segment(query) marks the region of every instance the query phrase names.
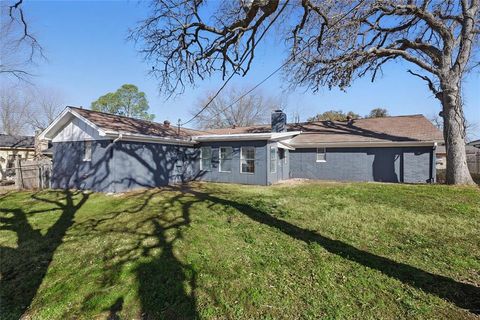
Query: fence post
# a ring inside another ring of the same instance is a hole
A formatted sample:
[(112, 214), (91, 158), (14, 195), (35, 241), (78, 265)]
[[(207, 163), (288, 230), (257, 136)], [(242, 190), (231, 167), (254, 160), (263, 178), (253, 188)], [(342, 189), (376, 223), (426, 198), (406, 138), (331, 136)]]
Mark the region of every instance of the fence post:
[(42, 172), (42, 167), (40, 163), (39, 165), (38, 163), (37, 168), (38, 183), (37, 185), (38, 189), (42, 189), (43, 188), (42, 179), (43, 181)]
[(17, 157), (15, 157), (15, 184), (18, 190), (19, 189), (23, 189), (24, 185), (23, 184), (23, 180), (21, 167), (21, 163), (19, 158)]

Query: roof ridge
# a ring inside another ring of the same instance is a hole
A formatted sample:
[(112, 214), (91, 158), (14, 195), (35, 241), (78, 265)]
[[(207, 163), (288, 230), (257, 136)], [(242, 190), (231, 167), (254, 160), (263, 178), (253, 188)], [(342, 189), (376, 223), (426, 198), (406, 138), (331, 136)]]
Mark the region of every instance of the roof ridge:
[(85, 111), (90, 112), (105, 114), (106, 115), (119, 117), (136, 120), (138, 121), (149, 122), (157, 124), (162, 125), (161, 123), (153, 121), (143, 119), (135, 118), (117, 114), (110, 113), (102, 111), (93, 110), (81, 107), (69, 106), (66, 107), (71, 108)]
[[(412, 114), (408, 115), (396, 115), (380, 117), (364, 118), (357, 118), (351, 119), (355, 121), (360, 120), (368, 120), (381, 119), (392, 118), (411, 117), (426, 117), (422, 114)], [(294, 124), (308, 124), (313, 123), (326, 121), (339, 122), (345, 123), (348, 121), (346, 120), (327, 120), (306, 121), (297, 123)], [(286, 123), (289, 124), (293, 124), (291, 123)]]
[[(86, 111), (88, 112), (99, 113), (111, 116), (119, 117), (123, 118), (130, 119), (137, 121), (147, 122), (148, 123), (152, 123), (164, 127), (165, 125), (159, 122), (148, 120), (130, 117), (124, 115), (120, 115), (106, 112), (102, 111), (98, 111), (85, 108), (72, 106), (67, 105), (66, 107), (68, 108)], [(181, 129), (196, 131), (201, 131), (203, 130), (192, 129), (194, 128), (181, 127)]]

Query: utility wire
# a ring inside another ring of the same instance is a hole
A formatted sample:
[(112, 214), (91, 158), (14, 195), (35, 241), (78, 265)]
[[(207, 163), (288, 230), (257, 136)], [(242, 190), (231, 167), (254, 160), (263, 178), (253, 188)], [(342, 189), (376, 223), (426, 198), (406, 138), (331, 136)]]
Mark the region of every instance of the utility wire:
[[(189, 123), (199, 116), (213, 101), (221, 92), (226, 86), (229, 82), (236, 74), (249, 55), (250, 54), (245, 54), (245, 55), (240, 62), (234, 69), (232, 73), (222, 85), (219, 89), (211, 98), (204, 107), (201, 108), (192, 118), (185, 122), (180, 125), (183, 126)], [(286, 7), (289, 1), (287, 0), (278, 13), (270, 22), (269, 24), (260, 36), (257, 41), (254, 41), (251, 50), (252, 54), (257, 45), (282, 12)]]
[[(283, 68), (289, 63), (296, 58), (296, 55), (303, 52), (314, 43), (319, 41), (315, 38), (306, 43), (304, 48), (299, 51), (293, 55), (289, 58), (282, 64), (273, 71), (265, 78), (226, 107), (214, 115), (214, 117), (225, 111), (230, 108), (239, 101), (247, 95), (251, 93), (268, 80)], [(236, 73), (243, 63), (248, 55), (247, 54), (240, 63), (237, 68), (229, 77), (215, 94), (202, 109), (201, 109), (190, 119), (181, 125), (186, 125), (198, 117), (202, 112), (206, 110), (213, 101), (221, 92)], [(361, 1), (329, 26), (326, 27), (333, 27), (340, 22), (352, 12), (360, 6), (365, 0), (361, 0)], [(284, 6), (279, 13), (271, 22), (259, 39), (252, 47), (252, 51), (256, 45), (261, 39), (264, 35), (268, 29), (278, 17), (281, 12), (286, 6), (286, 2)], [(320, 42), (324, 41), (323, 40), (323, 34), (321, 34)]]

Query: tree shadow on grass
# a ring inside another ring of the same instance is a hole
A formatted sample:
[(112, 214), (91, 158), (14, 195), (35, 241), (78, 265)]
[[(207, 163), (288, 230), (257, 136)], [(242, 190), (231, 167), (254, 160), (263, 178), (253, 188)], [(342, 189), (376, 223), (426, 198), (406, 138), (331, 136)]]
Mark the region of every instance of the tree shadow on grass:
[[(53, 207), (44, 210), (32, 211), (25, 211), (21, 208), (7, 209), (0, 208), (0, 229), (15, 232), (17, 237), (17, 248), (0, 247), (0, 314), (2, 319), (20, 319), (30, 305), (47, 271), (56, 250), (62, 243), (67, 230), (73, 223), (74, 215), (88, 199), (88, 194), (81, 192), (62, 191), (62, 199), (54, 200), (44, 198), (37, 194), (32, 195), (33, 199), (52, 205)], [(52, 212), (57, 210), (61, 212), (59, 217), (43, 236), (39, 229), (34, 229), (28, 221), (29, 216)]]
[(360, 264), (366, 267), (377, 270), (390, 277), (398, 280), (412, 287), (437, 296), (450, 302), (463, 309), (466, 309), (475, 314), (480, 314), (480, 288), (474, 285), (456, 281), (451, 278), (431, 273), (418, 268), (377, 255), (359, 249), (342, 241), (331, 239), (314, 231), (301, 228), (286, 221), (274, 217), (267, 212), (263, 211), (248, 204), (218, 197), (218, 196), (190, 189), (185, 191), (194, 195), (200, 200), (206, 200), (213, 203), (234, 208), (254, 221), (273, 227), (295, 239), (308, 243), (317, 243), (330, 253), (335, 254), (341, 257)]
[[(191, 319), (198, 318), (195, 299), (196, 275), (195, 271), (179, 259), (174, 252), (175, 243), (183, 238), (182, 229), (190, 224), (190, 206), (197, 201), (194, 197), (187, 199), (176, 189), (166, 187), (161, 189), (149, 190), (131, 196), (135, 197), (136, 206), (104, 214), (101, 219), (92, 218), (76, 225), (75, 229), (79, 232), (78, 236), (95, 234), (103, 237), (118, 236), (128, 240), (117, 248), (105, 248), (103, 253), (104, 269), (100, 286), (88, 297), (83, 302), (83, 312), (87, 312), (90, 304), (90, 299), (94, 299), (97, 295), (105, 294), (106, 290), (117, 284), (126, 265), (135, 264), (133, 269), (138, 285), (138, 295), (141, 307), (139, 318), (147, 320), (154, 319)], [(167, 201), (154, 204), (150, 203), (152, 198), (165, 196)], [(165, 195), (159, 194), (168, 191), (173, 191), (177, 193)], [(134, 225), (125, 225), (125, 221), (135, 221)], [(119, 316), (117, 311), (113, 314), (110, 307), (110, 315)]]

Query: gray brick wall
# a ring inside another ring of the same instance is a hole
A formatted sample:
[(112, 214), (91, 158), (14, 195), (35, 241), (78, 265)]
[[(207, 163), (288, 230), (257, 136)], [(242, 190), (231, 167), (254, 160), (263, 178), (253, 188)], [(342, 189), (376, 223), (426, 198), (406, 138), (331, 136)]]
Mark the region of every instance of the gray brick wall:
[[(199, 179), (205, 181), (238, 183), (242, 184), (267, 185), (267, 145), (266, 141), (239, 141), (235, 142), (221, 142), (203, 143), (199, 146), (208, 146), (212, 147), (212, 167), (211, 171), (201, 171), (199, 174)], [(251, 146), (255, 147), (255, 155), (256, 159), (255, 164), (255, 174), (243, 173), (240, 172), (240, 148), (243, 146)], [(232, 164), (232, 168), (231, 172), (219, 172), (219, 148), (231, 146), (233, 151)]]
[(407, 147), (405, 148), (327, 148), (326, 162), (316, 162), (316, 149), (312, 148), (298, 149), (290, 152), (290, 177), (295, 178), (322, 179), (327, 180), (360, 181), (400, 182), (415, 183), (424, 183), (435, 177), (435, 169), (433, 163), (433, 149), (430, 147)]
[(63, 189), (67, 188), (86, 189), (103, 192), (121, 192), (146, 187), (155, 187), (194, 180), (198, 174), (198, 150), (188, 147), (147, 143), (118, 141), (113, 146), (111, 141), (92, 141), (92, 161), (83, 161), (84, 152), (83, 147), (84, 142), (70, 142), (54, 143), (52, 187)]

